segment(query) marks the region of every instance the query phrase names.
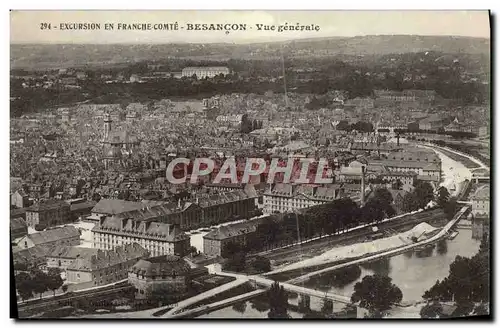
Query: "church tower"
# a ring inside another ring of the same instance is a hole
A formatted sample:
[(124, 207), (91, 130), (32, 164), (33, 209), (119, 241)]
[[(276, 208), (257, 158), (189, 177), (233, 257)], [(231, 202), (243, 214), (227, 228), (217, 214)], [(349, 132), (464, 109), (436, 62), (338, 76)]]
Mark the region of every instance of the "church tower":
[(109, 136), (109, 134), (111, 130), (111, 125), (112, 121), (109, 113), (106, 113), (104, 119), (104, 140), (107, 140)]

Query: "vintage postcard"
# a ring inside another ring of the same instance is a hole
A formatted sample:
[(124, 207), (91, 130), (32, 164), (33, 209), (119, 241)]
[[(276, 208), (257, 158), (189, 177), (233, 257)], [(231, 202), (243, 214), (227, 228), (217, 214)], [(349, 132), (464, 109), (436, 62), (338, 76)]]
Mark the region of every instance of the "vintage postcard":
[(490, 318), (490, 204), (491, 68), (490, 12), (484, 11), (10, 11), (10, 213), (12, 318), (274, 319)]

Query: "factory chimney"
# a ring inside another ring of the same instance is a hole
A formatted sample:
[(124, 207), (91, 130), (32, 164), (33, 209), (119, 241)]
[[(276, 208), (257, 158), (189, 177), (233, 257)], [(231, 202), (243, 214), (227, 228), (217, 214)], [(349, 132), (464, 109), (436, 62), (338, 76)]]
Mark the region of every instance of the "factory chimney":
[(361, 206), (364, 206), (365, 200), (365, 167), (363, 164), (361, 167)]
[(399, 148), (400, 144), (400, 137), (399, 132), (396, 137), (397, 137), (397, 145)]

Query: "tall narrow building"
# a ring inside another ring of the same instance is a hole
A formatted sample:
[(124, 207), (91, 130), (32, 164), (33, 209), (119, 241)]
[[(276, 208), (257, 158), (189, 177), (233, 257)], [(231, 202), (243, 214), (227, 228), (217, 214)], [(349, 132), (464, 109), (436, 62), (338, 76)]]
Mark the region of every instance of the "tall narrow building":
[(106, 140), (110, 137), (109, 136), (111, 129), (112, 120), (109, 113), (106, 113), (104, 119), (104, 138), (102, 139)]

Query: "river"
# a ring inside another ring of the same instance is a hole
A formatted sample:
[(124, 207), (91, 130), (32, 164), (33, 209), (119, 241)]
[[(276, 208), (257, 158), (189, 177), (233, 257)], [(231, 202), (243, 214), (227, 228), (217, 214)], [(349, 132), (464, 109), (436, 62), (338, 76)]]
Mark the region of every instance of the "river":
[[(446, 247), (434, 248), (431, 253), (424, 256), (412, 252), (396, 256), (384, 261), (380, 261), (367, 267), (361, 267), (361, 274), (358, 279), (342, 287), (331, 287), (327, 282), (329, 273), (312, 279), (305, 283), (306, 286), (315, 289), (332, 292), (348, 296), (352, 294), (355, 283), (360, 281), (364, 276), (376, 273), (387, 274), (403, 293), (403, 301), (412, 303), (421, 300), (423, 293), (431, 287), (437, 280), (441, 280), (449, 274), (449, 266), (454, 260), (457, 255), (468, 257), (475, 255), (479, 249), (480, 241), (471, 239), (472, 231), (468, 229), (458, 229), (459, 233), (454, 240), (445, 240)], [(202, 315), (198, 318), (267, 318), (267, 304), (256, 305), (255, 300), (251, 300)], [(289, 311), (290, 316), (297, 318), (302, 318), (303, 314)]]
[(432, 286), (437, 280), (441, 280), (447, 276), (449, 272), (449, 266), (455, 259), (457, 255), (468, 257), (475, 255), (479, 249), (480, 241), (471, 239), (472, 231), (469, 229), (460, 229), (458, 234), (454, 240), (445, 240), (446, 245), (443, 249), (433, 248), (432, 253), (425, 256), (419, 255), (415, 252), (411, 252), (393, 257), (387, 260), (382, 260), (370, 265), (361, 266), (361, 274), (359, 278), (351, 283), (342, 287), (332, 287), (322, 286), (322, 282), (327, 280), (328, 276), (322, 276), (312, 279), (305, 284), (317, 289), (349, 296), (353, 293), (355, 282), (361, 281), (364, 276), (376, 273), (385, 274), (392, 278), (393, 283), (397, 285), (401, 290), (403, 294), (403, 301), (410, 302), (420, 301), (424, 292)]

